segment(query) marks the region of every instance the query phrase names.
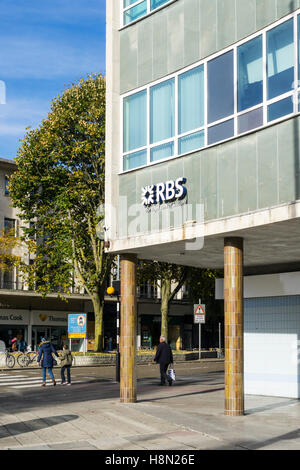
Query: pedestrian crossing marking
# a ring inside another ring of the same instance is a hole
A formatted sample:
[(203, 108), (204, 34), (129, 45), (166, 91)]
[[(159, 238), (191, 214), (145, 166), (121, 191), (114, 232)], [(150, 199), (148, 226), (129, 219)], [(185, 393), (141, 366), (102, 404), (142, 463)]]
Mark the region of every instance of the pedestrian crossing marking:
[[(8, 386), (13, 389), (32, 388), (37, 387), (41, 387), (43, 381), (41, 376), (12, 375), (10, 374), (0, 374), (0, 388), (3, 387)], [(46, 385), (53, 385), (52, 379), (48, 378), (46, 380)], [(55, 379), (57, 385), (61, 385), (61, 379)], [(72, 384), (84, 383), (81, 379), (80, 381), (73, 381)]]

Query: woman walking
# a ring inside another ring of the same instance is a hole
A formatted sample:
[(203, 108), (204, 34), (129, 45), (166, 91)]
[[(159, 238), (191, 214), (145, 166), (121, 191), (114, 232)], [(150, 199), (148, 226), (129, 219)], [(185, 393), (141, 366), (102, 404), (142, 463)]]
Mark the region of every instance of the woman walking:
[[(64, 344), (62, 353), (61, 354), (60, 358), (61, 362), (60, 361), (61, 369), (61, 385), (71, 385), (71, 376), (70, 369), (72, 365), (72, 355), (70, 350), (69, 349), (68, 345)], [(67, 372), (67, 382), (66, 384), (65, 375), (65, 369)]]
[(43, 381), (42, 386), (45, 387), (46, 385), (46, 369), (48, 369), (48, 373), (55, 387), (56, 383), (52, 370), (54, 363), (53, 353), (56, 357), (57, 355), (56, 350), (52, 344), (44, 338), (42, 338), (40, 346), (39, 353), (37, 361), (39, 366), (40, 364), (43, 369)]

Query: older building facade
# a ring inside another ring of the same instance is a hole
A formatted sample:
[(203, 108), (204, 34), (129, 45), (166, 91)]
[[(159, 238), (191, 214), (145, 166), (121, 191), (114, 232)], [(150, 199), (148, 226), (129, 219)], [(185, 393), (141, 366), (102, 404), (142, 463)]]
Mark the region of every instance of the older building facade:
[[(243, 413), (244, 380), (250, 380), (244, 369), (244, 320), (243, 275), (279, 273), (299, 270), (300, 263), (299, 236), (300, 195), (299, 148), (299, 111), (300, 71), (299, 59), (300, 27), (300, 5), (298, 0), (198, 0), (143, 1), (118, 0), (107, 3), (107, 67), (106, 230), (109, 251), (123, 255), (159, 260), (192, 266), (224, 269), (225, 331), (226, 368), (225, 398), (227, 415)], [(262, 393), (262, 388), (247, 387), (249, 391)], [(296, 318), (300, 323), (300, 308)], [(299, 381), (299, 373), (293, 380)]]

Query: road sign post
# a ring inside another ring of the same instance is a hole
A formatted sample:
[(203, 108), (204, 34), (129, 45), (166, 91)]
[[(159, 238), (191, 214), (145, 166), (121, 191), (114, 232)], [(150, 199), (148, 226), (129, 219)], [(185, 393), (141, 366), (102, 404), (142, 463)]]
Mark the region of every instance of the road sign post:
[(204, 324), (205, 324), (205, 304), (201, 304), (201, 300), (199, 298), (199, 304), (194, 304), (194, 324), (199, 324), (199, 361), (201, 358), (201, 325)]

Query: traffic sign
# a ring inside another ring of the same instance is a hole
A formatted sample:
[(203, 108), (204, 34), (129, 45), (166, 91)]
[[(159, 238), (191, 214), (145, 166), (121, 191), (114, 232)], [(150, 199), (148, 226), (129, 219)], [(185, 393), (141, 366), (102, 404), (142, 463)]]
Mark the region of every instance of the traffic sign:
[(205, 322), (205, 315), (194, 315), (194, 324), (204, 324)]
[(205, 315), (205, 304), (204, 304), (198, 303), (200, 304), (194, 304), (194, 315)]

